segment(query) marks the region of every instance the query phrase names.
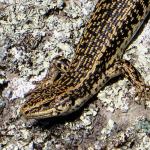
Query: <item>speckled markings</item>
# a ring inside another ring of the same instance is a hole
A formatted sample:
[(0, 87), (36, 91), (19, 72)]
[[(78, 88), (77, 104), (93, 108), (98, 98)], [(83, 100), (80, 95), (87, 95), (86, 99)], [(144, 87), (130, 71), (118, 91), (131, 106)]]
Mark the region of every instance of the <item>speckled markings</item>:
[(145, 99), (149, 98), (148, 92), (146, 91), (146, 87), (142, 78), (137, 70), (127, 61), (122, 59), (122, 56), (127, 46), (138, 29), (149, 12), (150, 8), (150, 4), (148, 0), (121, 0), (115, 1), (99, 0), (91, 17), (84, 31), (79, 43), (76, 48), (75, 52), (75, 56), (69, 66), (67, 70), (59, 79), (54, 81), (53, 84), (49, 84), (47, 81), (43, 82), (34, 90), (28, 94), (27, 100), (21, 109), (21, 113), (27, 118), (44, 118), (57, 116), (64, 115), (76, 110), (80, 107), (91, 97), (95, 94), (112, 78), (121, 74), (123, 74), (135, 85), (137, 92), (140, 97), (142, 92), (142, 95)]

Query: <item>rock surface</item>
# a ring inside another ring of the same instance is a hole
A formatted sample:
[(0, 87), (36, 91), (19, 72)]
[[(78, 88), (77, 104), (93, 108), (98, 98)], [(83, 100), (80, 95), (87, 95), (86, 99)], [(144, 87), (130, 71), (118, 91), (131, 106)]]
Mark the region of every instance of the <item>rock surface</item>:
[[(122, 79), (108, 85), (103, 89), (85, 106), (80, 110), (68, 116), (61, 118), (48, 119), (40, 121), (34, 120), (24, 120), (20, 117), (19, 112), (21, 106), (25, 101), (24, 95), (30, 90), (36, 88), (32, 81), (39, 81), (43, 79), (53, 58), (58, 55), (62, 55), (71, 60), (74, 54), (74, 49), (80, 38), (85, 25), (88, 20), (97, 0), (58, 0), (30, 1), (24, 0), (20, 1), (6, 0), (0, 0), (0, 95), (0, 150), (42, 150), (72, 149), (84, 150), (119, 149), (128, 149), (145, 150), (150, 148), (150, 110), (145, 108), (141, 105), (135, 104), (134, 99), (135, 92), (134, 88), (129, 81)], [(129, 47), (124, 57), (126, 59), (133, 63), (135, 67), (139, 70), (145, 80), (146, 84), (150, 85), (150, 21), (149, 16), (138, 35)], [(150, 102), (147, 102), (147, 107), (150, 108)]]

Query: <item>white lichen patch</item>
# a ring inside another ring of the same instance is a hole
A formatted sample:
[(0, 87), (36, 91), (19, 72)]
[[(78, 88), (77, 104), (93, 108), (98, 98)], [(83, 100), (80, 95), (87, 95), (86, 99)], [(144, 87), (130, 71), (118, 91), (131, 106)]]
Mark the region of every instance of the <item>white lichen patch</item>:
[(98, 108), (95, 108), (95, 106), (90, 107), (89, 105), (89, 108), (86, 112), (86, 109), (80, 118), (81, 121), (83, 121), (79, 123), (83, 125), (81, 126), (85, 126), (87, 129), (91, 129), (92, 128), (91, 124), (92, 126), (92, 119), (91, 118), (95, 117), (97, 114)]
[(29, 90), (34, 89), (35, 85), (31, 84), (31, 83), (26, 81), (22, 78), (18, 79), (20, 78), (13, 78), (7, 88), (6, 87), (4, 91), (3, 92), (3, 96), (4, 94), (6, 98), (7, 96), (10, 100), (18, 98), (23, 98), (25, 93), (29, 92)]
[(67, 123), (65, 125), (72, 129), (72, 131), (81, 130), (79, 129), (84, 129), (88, 131), (88, 130), (92, 129), (92, 123), (94, 118), (97, 114), (98, 110), (99, 109), (94, 106), (96, 105), (91, 104), (89, 107), (89, 109), (85, 109), (82, 115), (80, 116), (80, 120), (79, 120), (74, 123), (70, 122), (72, 123), (65, 122)]
[(112, 134), (112, 132), (116, 129), (117, 125), (114, 121), (110, 119), (109, 121), (108, 119), (108, 124), (107, 125), (104, 129), (103, 128), (101, 132), (102, 136), (102, 137), (100, 138), (105, 139)]
[(125, 112), (129, 109), (128, 104), (129, 106), (128, 101), (132, 99), (130, 92), (129, 94), (129, 89), (126, 85), (125, 87), (126, 81), (127, 80), (121, 80), (116, 83), (115, 83), (112, 85), (105, 87), (104, 91), (100, 91), (98, 95), (98, 97), (107, 108), (108, 111), (114, 112), (116, 110), (114, 109), (119, 109), (123, 112)]

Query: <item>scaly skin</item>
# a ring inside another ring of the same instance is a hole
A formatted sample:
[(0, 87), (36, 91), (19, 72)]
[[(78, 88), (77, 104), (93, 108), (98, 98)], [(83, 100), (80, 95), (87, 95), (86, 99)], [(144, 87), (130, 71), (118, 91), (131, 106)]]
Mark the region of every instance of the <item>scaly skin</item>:
[(123, 53), (134, 35), (141, 25), (146, 16), (150, 10), (150, 0), (99, 0), (91, 17), (75, 50), (75, 55), (69, 67), (65, 73), (57, 80), (52, 84), (46, 81), (41, 82), (36, 88), (36, 89), (29, 93), (27, 97), (27, 100), (21, 109), (21, 113), (27, 118), (36, 118), (36, 119), (65, 115), (76, 110), (80, 107), (95, 94), (112, 78), (121, 74), (125, 74), (134, 84), (138, 89), (145, 90), (144, 82), (140, 75), (133, 66), (122, 60)]

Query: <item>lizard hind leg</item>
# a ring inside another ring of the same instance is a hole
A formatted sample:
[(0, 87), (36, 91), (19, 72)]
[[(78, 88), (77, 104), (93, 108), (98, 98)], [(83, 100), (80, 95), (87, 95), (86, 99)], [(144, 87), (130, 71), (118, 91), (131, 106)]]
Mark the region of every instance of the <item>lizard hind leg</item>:
[(116, 62), (112, 70), (113, 70), (114, 74), (116, 73), (114, 72), (118, 72), (118, 74), (120, 73), (122, 75), (130, 81), (135, 87), (136, 93), (135, 97), (138, 96), (138, 100), (135, 101), (139, 103), (144, 103), (144, 104), (146, 107), (145, 102), (150, 100), (150, 86), (145, 85), (144, 80), (138, 71), (129, 61), (125, 60), (120, 60)]
[(146, 85), (144, 81), (144, 80), (141, 75), (138, 71), (130, 62), (126, 60), (122, 60), (120, 63), (120, 68), (125, 77), (135, 86), (136, 94), (135, 96), (138, 96), (138, 101), (136, 102), (140, 103), (144, 103), (145, 106), (145, 102), (150, 100), (150, 86)]

